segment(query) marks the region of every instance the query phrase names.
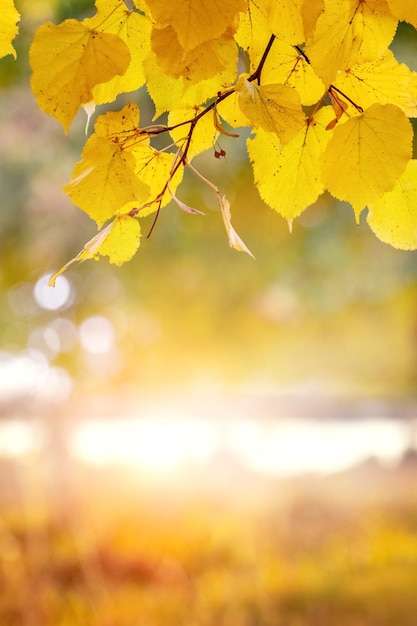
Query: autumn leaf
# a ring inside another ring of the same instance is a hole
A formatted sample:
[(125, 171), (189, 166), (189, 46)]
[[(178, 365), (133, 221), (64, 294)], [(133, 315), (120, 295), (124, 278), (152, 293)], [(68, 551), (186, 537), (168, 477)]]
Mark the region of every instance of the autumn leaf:
[(325, 92), (325, 86), (323, 82), (315, 73), (311, 65), (296, 47), (284, 41), (275, 41), (267, 58), (262, 71), (262, 83), (269, 84), (279, 83), (293, 87), (298, 93), (302, 104), (308, 106), (317, 103)]
[(75, 257), (67, 263), (49, 279), (49, 285), (54, 287), (57, 277), (67, 270), (70, 266), (77, 262), (81, 262), (90, 259), (96, 260), (101, 256), (108, 256), (110, 262), (117, 265), (121, 265), (130, 260), (136, 252), (140, 244), (141, 230), (138, 220), (128, 215), (119, 215), (109, 224), (93, 237)]
[(337, 2), (327, 1), (323, 12), (317, 20), (316, 27), (311, 39), (306, 46), (305, 51), (315, 71), (327, 86), (335, 79), (338, 71), (347, 69), (353, 65), (372, 60), (379, 57), (384, 53), (394, 37), (398, 20), (391, 14), (385, 0), (341, 0)]
[(283, 39), (290, 44), (298, 44), (303, 43), (305, 39), (303, 21), (301, 11), (303, 0), (279, 0), (279, 2), (271, 2), (269, 5), (268, 18), (268, 22), (273, 33), (279, 38)]
[(157, 58), (157, 62), (162, 71), (175, 78), (183, 77), (190, 86), (219, 74), (231, 63), (234, 67), (236, 44), (232, 38), (226, 36), (222, 36), (215, 40), (206, 42), (185, 53), (181, 47), (175, 31), (172, 27), (165, 26), (161, 28), (154, 28), (152, 34), (152, 48)]
[(160, 151), (151, 148), (146, 151), (140, 151), (136, 153), (136, 163), (135, 172), (138, 178), (142, 182), (146, 185), (149, 191), (148, 194), (149, 201), (139, 211), (139, 217), (144, 217), (169, 203), (173, 194), (182, 180), (184, 171), (183, 168), (179, 168), (174, 171), (174, 165), (176, 161), (176, 155), (171, 153)]
[(121, 0), (96, 0), (97, 15), (92, 18), (84, 20), (84, 24), (90, 28), (103, 33), (116, 35), (127, 45), (130, 55), (130, 62), (126, 71), (115, 75), (109, 81), (100, 83), (93, 88), (93, 99), (96, 105), (114, 101), (118, 94), (136, 91), (145, 83), (146, 78), (144, 68), (144, 61), (150, 50), (150, 42), (152, 23), (149, 17), (127, 9), (126, 4)]
[(147, 89), (155, 105), (155, 119), (167, 111), (181, 110), (187, 107), (191, 108), (206, 102), (221, 89), (234, 82), (236, 75), (236, 66), (238, 59), (238, 47), (234, 45), (229, 48), (229, 54), (234, 56), (230, 58), (228, 64), (219, 74), (192, 84), (183, 76), (175, 78), (161, 71), (155, 52), (150, 53), (144, 63)]
[(315, 201), (325, 189), (320, 176), (320, 159), (332, 135), (326, 130), (326, 126), (333, 115), (331, 107), (327, 107), (317, 112), (313, 118), (307, 120), (304, 126), (290, 142), (282, 147), (276, 135), (259, 129), (254, 138), (248, 140), (248, 150), (253, 169), (255, 182), (262, 199), (272, 208), (285, 218), (291, 221)]
[(71, 18), (58, 25), (49, 22), (41, 26), (35, 34), (30, 51), (30, 61), (32, 70), (31, 87), (41, 109), (58, 120), (67, 132), (80, 106), (89, 103), (93, 98), (93, 89), (97, 84), (109, 81), (117, 74), (124, 74), (130, 62), (130, 54), (127, 46), (117, 35), (98, 32)]
[(212, 116), (208, 115), (203, 116), (200, 122), (193, 128), (191, 140), (188, 139), (191, 128), (191, 123), (184, 123), (193, 119), (195, 115), (201, 114), (205, 110), (205, 106), (200, 108), (179, 110), (171, 113), (168, 118), (169, 127), (176, 126), (170, 131), (170, 135), (175, 142), (177, 146), (183, 150), (187, 147), (187, 159), (191, 160), (197, 155), (213, 147), (219, 134), (213, 121)]
[(405, 171), (393, 189), (385, 194), (375, 202), (369, 205), (369, 210), (367, 221), (373, 231), (380, 240), (397, 248), (405, 250), (417, 250), (417, 160), (411, 160), (408, 164)]
[(342, 124), (338, 124), (321, 160), (323, 183), (332, 195), (342, 200), (348, 201), (354, 208), (357, 218), (364, 207), (392, 189), (403, 172), (411, 157), (412, 145), (412, 127), (404, 113), (392, 104), (383, 105), (375, 104), (365, 110), (363, 114), (353, 118)]
[(196, 1), (184, 0), (178, 0), (174, 2), (170, 0), (145, 0), (155, 21), (160, 25), (170, 25), (176, 33), (181, 47), (185, 53), (208, 41), (214, 41), (232, 27), (240, 11), (244, 11), (248, 8), (245, 0), (200, 0)]
[(388, 5), (390, 10), (395, 17), (400, 20), (405, 21), (413, 25), (417, 30), (417, 5), (415, 0), (388, 0)]
[(302, 110), (298, 93), (291, 87), (279, 84), (267, 85), (258, 85), (253, 82), (249, 82), (244, 75), (239, 78), (236, 88), (239, 96), (239, 104), (242, 111), (255, 127), (259, 127), (270, 132), (276, 133), (282, 142), (286, 143), (301, 129), (304, 123), (305, 116)]
[(129, 136), (125, 130), (128, 126), (132, 131), (132, 122), (134, 118), (138, 119), (137, 107), (128, 104), (121, 112), (111, 112), (98, 118), (95, 125), (96, 132), (89, 138), (84, 148), (81, 161), (75, 165), (71, 182), (64, 186), (64, 191), (68, 194), (72, 201), (94, 219), (99, 226), (109, 219), (122, 207), (129, 202), (133, 201), (139, 205), (145, 202), (149, 196), (149, 186), (137, 177), (135, 169), (137, 165), (136, 155), (144, 152), (149, 155), (152, 151), (145, 140), (125, 144)]
[(16, 53), (12, 43), (18, 32), (18, 27), (17, 25), (20, 19), (20, 14), (16, 9), (13, 0), (3, 0), (0, 15), (0, 58), (5, 56), (11, 54), (16, 58)]
[(249, 0), (248, 5), (248, 11), (241, 14), (238, 28), (234, 37), (239, 46), (247, 53), (249, 60), (249, 66), (251, 73), (255, 70), (261, 59), (266, 46), (272, 34), (268, 21), (268, 12), (270, 0)]
[(417, 73), (412, 71), (404, 64), (398, 63), (391, 51), (387, 50), (383, 56), (373, 61), (354, 66), (347, 70), (339, 72), (333, 84), (343, 92), (348, 94), (352, 100), (363, 108), (367, 108), (371, 105), (378, 102), (382, 104), (390, 103), (399, 107), (410, 117), (417, 117)]

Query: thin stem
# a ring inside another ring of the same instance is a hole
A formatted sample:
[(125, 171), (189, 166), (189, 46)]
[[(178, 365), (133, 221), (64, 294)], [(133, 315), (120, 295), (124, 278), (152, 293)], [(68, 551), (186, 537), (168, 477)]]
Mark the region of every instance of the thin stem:
[(248, 78), (248, 82), (257, 81), (258, 85), (260, 85), (260, 79), (263, 68), (272, 46), (274, 42), (276, 37), (276, 36), (272, 34), (264, 51), (261, 59), (254, 73)]

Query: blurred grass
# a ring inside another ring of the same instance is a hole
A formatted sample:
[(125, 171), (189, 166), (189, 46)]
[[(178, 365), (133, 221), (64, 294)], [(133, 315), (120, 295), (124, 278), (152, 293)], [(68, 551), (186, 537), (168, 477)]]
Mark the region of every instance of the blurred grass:
[(188, 490), (180, 485), (146, 484), (139, 478), (113, 472), (94, 476), (79, 468), (58, 499), (36, 487), (20, 482), (20, 497), (3, 504), (0, 526), (0, 623), (5, 626), (59, 626), (79, 624), (91, 626), (181, 625), (218, 626), (363, 626), (415, 626), (417, 611), (417, 494), (411, 489), (417, 473), (414, 467), (400, 470), (356, 470), (348, 474), (325, 478), (314, 477), (289, 481), (249, 482), (225, 495), (196, 486)]

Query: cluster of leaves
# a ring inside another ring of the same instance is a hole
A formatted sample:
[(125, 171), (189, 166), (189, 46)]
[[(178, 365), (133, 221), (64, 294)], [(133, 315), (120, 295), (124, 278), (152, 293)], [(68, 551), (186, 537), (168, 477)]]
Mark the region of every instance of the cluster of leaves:
[[(368, 206), (368, 223), (380, 239), (402, 249), (417, 249), (417, 161), (412, 159), (413, 128), (408, 118), (417, 117), (417, 74), (396, 60), (390, 48), (400, 19), (417, 27), (417, 5), (409, 0), (322, 0), (312, 3), (301, 0), (195, 0), (136, 0), (130, 9), (123, 0), (96, 0), (96, 16), (82, 20), (68, 19), (58, 25), (49, 22), (38, 28), (31, 47), (32, 89), (40, 108), (57, 119), (67, 132), (80, 107), (84, 107), (89, 121), (97, 105), (113, 102), (120, 93), (134, 92), (145, 84), (155, 106), (154, 124), (141, 128), (139, 106), (129, 103), (122, 110), (99, 115), (70, 181), (64, 188), (72, 201), (94, 219), (101, 230), (71, 262), (105, 255), (118, 265), (130, 259), (138, 249), (141, 233), (140, 218), (159, 211), (171, 200), (188, 213), (200, 213), (176, 196), (186, 166), (213, 189), (232, 247), (251, 253), (231, 226), (230, 205), (218, 188), (193, 166), (194, 157), (209, 149), (215, 158), (223, 158), (227, 151), (219, 142), (233, 141), (239, 126), (252, 129), (247, 145), (256, 185), (263, 200), (289, 221), (289, 225), (325, 191), (353, 206), (357, 221), (363, 209)], [(12, 0), (7, 1), (0, 28), (3, 38), (1, 54), (10, 54), (17, 16)], [(157, 149), (153, 140), (158, 135), (166, 137), (165, 147)], [(166, 124), (157, 123), (161, 115), (168, 113)]]

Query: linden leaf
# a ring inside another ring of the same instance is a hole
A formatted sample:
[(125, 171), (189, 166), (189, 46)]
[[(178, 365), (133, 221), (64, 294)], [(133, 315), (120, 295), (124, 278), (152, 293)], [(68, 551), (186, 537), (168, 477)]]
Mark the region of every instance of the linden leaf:
[(385, 51), (394, 37), (397, 25), (397, 21), (392, 15), (385, 0), (326, 0), (324, 11), (317, 20), (316, 28), (311, 40), (306, 46), (305, 51), (314, 69), (320, 78), (328, 85), (334, 80), (338, 70), (344, 70), (354, 65), (380, 57)]
[(154, 20), (161, 25), (169, 25), (175, 30), (180, 44), (185, 53), (205, 42), (217, 39), (233, 26), (235, 20), (238, 16), (239, 12), (247, 10), (247, 4), (245, 0), (178, 0), (174, 2), (170, 0), (146, 0)]
[(381, 105), (375, 103), (361, 114), (337, 126), (322, 158), (322, 181), (332, 195), (351, 204), (355, 211), (357, 218), (365, 205), (376, 200), (386, 192), (392, 189), (403, 172), (411, 157), (412, 147), (412, 127), (405, 114), (392, 104)]
[(117, 35), (98, 32), (73, 19), (69, 19), (58, 25), (49, 22), (43, 25), (36, 31), (30, 51), (30, 61), (32, 70), (31, 87), (41, 109), (58, 120), (67, 132), (80, 106), (93, 100), (93, 89), (95, 85), (108, 81), (118, 74), (123, 74), (129, 65), (130, 53), (125, 43)]
[(276, 134), (259, 129), (254, 138), (248, 140), (248, 150), (254, 173), (255, 184), (263, 200), (286, 219), (291, 220), (300, 215), (302, 211), (315, 202), (324, 189), (320, 176), (319, 161), (332, 135), (325, 129), (333, 114), (331, 107), (325, 107), (317, 112), (313, 118), (307, 120), (304, 126), (290, 142), (282, 147)]
[(172, 27), (166, 26), (162, 28), (154, 28), (152, 34), (152, 48), (156, 55), (158, 64), (165, 73), (175, 78), (183, 77), (191, 85), (219, 74), (230, 62), (235, 67), (235, 56), (236, 43), (230, 37), (222, 36), (215, 40), (205, 42), (185, 54), (180, 44), (175, 31)]
[(295, 88), (299, 95), (302, 104), (307, 106), (317, 103), (325, 92), (325, 86), (323, 82), (315, 73), (311, 65), (301, 53), (293, 46), (286, 42), (277, 40), (274, 43), (269, 53), (262, 71), (262, 82), (266, 84), (281, 83)]
[(146, 85), (149, 93), (155, 105), (155, 119), (165, 112), (194, 106), (198, 103), (206, 102), (221, 90), (228, 88), (236, 79), (236, 66), (238, 59), (238, 47), (234, 45), (229, 50), (230, 57), (226, 66), (220, 73), (210, 78), (201, 81), (195, 84), (191, 84), (182, 76), (175, 78), (161, 71), (156, 55), (152, 50), (144, 64), (146, 76)]
[(174, 173), (174, 167), (176, 155), (174, 154), (160, 151), (150, 148), (148, 152), (142, 151), (135, 154), (136, 158), (136, 167), (135, 172), (138, 178), (148, 187), (150, 200), (143, 206), (139, 210), (139, 216), (143, 217), (166, 205), (170, 201), (173, 194), (183, 179), (184, 168), (178, 168)]
[(20, 20), (20, 14), (15, 8), (13, 0), (3, 0), (1, 9), (0, 20), (0, 58), (5, 56), (11, 54), (16, 58), (16, 53), (12, 43), (18, 32), (18, 27), (17, 25)]
[(148, 154), (153, 151), (142, 136), (136, 139), (135, 126), (139, 119), (137, 105), (128, 105), (121, 111), (108, 113), (99, 117), (95, 124), (95, 132), (88, 140), (84, 148), (81, 161), (75, 165), (72, 180), (64, 187), (64, 191), (68, 194), (72, 201), (94, 219), (99, 226), (110, 218), (127, 203), (133, 201), (137, 204), (143, 204), (149, 197), (149, 186), (138, 178), (135, 171), (137, 165), (136, 156), (144, 152)]
[(105, 139), (92, 134), (87, 142), (82, 154), (82, 160), (75, 165), (72, 180), (64, 186), (64, 190), (74, 203), (89, 215), (100, 226), (111, 217), (124, 205), (131, 201), (141, 204), (149, 197), (149, 189), (135, 174), (136, 161), (134, 156), (117, 144), (113, 144)]
[(404, 111), (408, 117), (417, 117), (417, 74), (409, 69), (406, 65), (398, 63), (391, 51), (387, 50), (385, 54), (377, 60), (355, 66), (346, 71), (339, 72), (334, 82), (335, 86), (345, 93), (356, 103), (364, 109), (377, 102), (382, 104), (389, 103), (396, 105)]
[(261, 59), (267, 44), (272, 34), (268, 21), (268, 11), (270, 0), (249, 0), (249, 7), (247, 12), (241, 15), (238, 28), (235, 34), (235, 39), (239, 45), (249, 55), (249, 60), (250, 72), (255, 71)]
[(380, 240), (397, 248), (405, 250), (417, 250), (417, 160), (411, 160), (408, 164), (405, 171), (391, 192), (388, 192), (369, 206), (368, 223), (373, 231)]
[(316, 0), (312, 3), (311, 0), (304, 0), (301, 11), (306, 39), (308, 39), (312, 36), (316, 26), (317, 21), (320, 15), (324, 10), (324, 0)]
[(239, 95), (235, 90), (232, 94), (217, 104), (216, 107), (217, 112), (224, 121), (232, 127), (234, 128), (250, 126), (251, 122), (241, 109), (239, 105)]
[(253, 82), (249, 82), (243, 74), (238, 81), (236, 87), (239, 97), (239, 105), (245, 116), (256, 126), (277, 134), (282, 142), (286, 143), (302, 128), (305, 118), (298, 93), (291, 87), (279, 84), (267, 85), (258, 85)]
[(150, 39), (152, 27), (152, 22), (147, 16), (128, 10), (124, 2), (120, 0), (113, 0), (113, 6), (108, 6), (108, 0), (96, 0), (97, 14), (94, 18), (83, 21), (91, 28), (101, 32), (117, 35), (126, 43), (130, 53), (130, 61), (127, 71), (122, 74), (115, 75), (110, 81), (96, 85), (93, 89), (94, 103), (100, 104), (114, 101), (118, 94), (131, 92), (137, 90), (144, 84), (146, 79), (143, 65), (144, 61), (150, 50)]
[(304, 0), (279, 0), (279, 2), (275, 1), (270, 3), (268, 14), (268, 22), (273, 33), (280, 38), (291, 44), (298, 44), (303, 43), (305, 39), (303, 21), (301, 13), (301, 7)]
[(405, 21), (413, 25), (417, 30), (417, 5), (415, 0), (388, 0), (388, 5), (393, 15), (401, 21)]
[(67, 270), (72, 264), (90, 259), (96, 260), (101, 256), (108, 256), (110, 262), (117, 265), (121, 265), (130, 260), (136, 252), (140, 244), (141, 230), (138, 220), (128, 215), (119, 215), (109, 224), (93, 237), (75, 257), (67, 263), (57, 272), (50, 278), (48, 284), (53, 287), (55, 284), (57, 277)]
[[(169, 126), (181, 125), (171, 130), (170, 135), (182, 151), (187, 150), (187, 160), (190, 161), (197, 155), (213, 147), (218, 137), (219, 133), (215, 126), (212, 115), (205, 115), (194, 125), (191, 140), (188, 139), (191, 128), (193, 118), (200, 113), (205, 110), (205, 107), (197, 107), (193, 109), (187, 109), (175, 111), (170, 114), (168, 118), (168, 122)], [(190, 121), (189, 124), (184, 122)]]

